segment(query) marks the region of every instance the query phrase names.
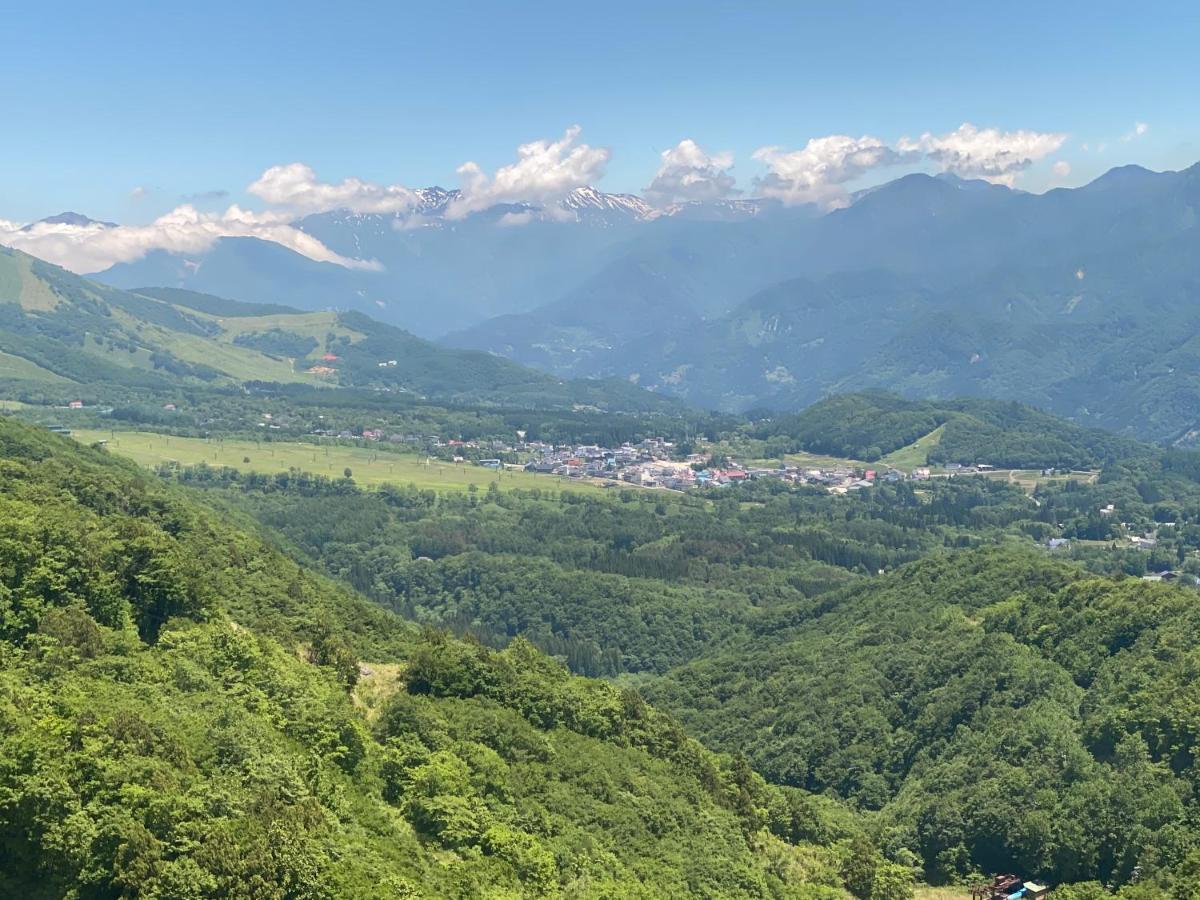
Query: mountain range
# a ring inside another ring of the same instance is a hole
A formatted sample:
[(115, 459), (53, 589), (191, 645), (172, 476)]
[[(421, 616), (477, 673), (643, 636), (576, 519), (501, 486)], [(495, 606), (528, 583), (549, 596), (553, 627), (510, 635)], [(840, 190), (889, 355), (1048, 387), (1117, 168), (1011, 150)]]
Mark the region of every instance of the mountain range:
[(672, 408), (673, 402), (624, 382), (567, 381), (485, 353), (442, 347), (353, 311), (302, 311), (289, 306), (246, 303), (176, 288), (142, 288), (129, 292), (95, 282), (14, 250), (0, 248), (0, 379), (15, 389), (38, 393), (111, 400), (121, 391), (160, 392), (187, 386), (231, 387), (259, 382), (349, 387), (398, 393), (414, 399), (549, 408), (589, 407), (613, 412)]
[[(812, 218), (812, 208), (786, 209), (772, 201), (745, 200), (678, 204), (659, 210), (635, 195), (605, 193), (592, 188), (577, 189), (549, 208), (527, 203), (501, 204), (460, 219), (446, 216), (458, 192), (434, 187), (419, 191), (415, 213), (365, 214), (341, 210), (304, 216), (294, 224), (344, 257), (375, 262), (374, 270), (350, 269), (331, 263), (314, 261), (277, 244), (252, 238), (222, 238), (202, 255), (154, 251), (136, 262), (118, 264), (94, 277), (126, 290), (149, 284), (178, 287), (259, 302), (284, 302), (307, 309), (357, 309), (430, 339), (477, 324), (493, 316), (528, 312), (575, 289), (580, 282), (644, 244), (684, 263), (692, 249), (708, 253), (714, 240), (706, 236), (713, 228), (718, 245), (729, 226), (770, 219), (773, 225)], [(740, 275), (728, 283), (714, 283), (702, 296), (704, 311), (725, 309), (729, 292), (740, 294), (745, 279)]]
[(979, 182), (911, 175), (857, 198), (852, 206), (794, 227), (789, 247), (751, 239), (738, 247), (749, 287), (768, 265), (801, 273), (752, 290), (729, 310), (715, 315), (700, 308), (688, 286), (730, 279), (730, 253), (695, 253), (685, 277), (667, 276), (662, 254), (644, 247), (609, 265), (569, 296), (526, 314), (496, 318), (449, 336), (452, 345), (487, 350), (563, 374), (623, 377), (703, 406), (732, 410), (800, 408), (832, 392), (881, 386), (914, 397), (983, 396), (1032, 402), (1076, 419), (1161, 440), (1192, 440), (1200, 408), (1196, 337), (1200, 330), (1200, 229), (1200, 165), (1179, 173), (1154, 173), (1131, 166), (1113, 171), (1084, 188), (1033, 195)]
[(310, 309), (360, 310), (456, 348), (483, 351), (567, 377), (612, 377), (724, 411), (799, 408), (832, 392), (881, 387), (914, 397), (983, 396), (1031, 402), (1080, 421), (1160, 440), (1191, 442), (1200, 427), (1200, 369), (1197, 365), (1200, 175), (1200, 164), (1179, 172), (1153, 172), (1133, 165), (1114, 169), (1085, 186), (1033, 194), (978, 180), (914, 174), (851, 196), (849, 206), (829, 212), (748, 199), (651, 209), (637, 197), (580, 189), (555, 206), (502, 205), (457, 220), (445, 214), (454, 192), (428, 189), (417, 218), (329, 212), (296, 223), (341, 255), (379, 262), (379, 271), (352, 270), (308, 259), (276, 245), (249, 238), (225, 238), (199, 257), (154, 253), (139, 262), (115, 266), (97, 277), (115, 286), (168, 285)]

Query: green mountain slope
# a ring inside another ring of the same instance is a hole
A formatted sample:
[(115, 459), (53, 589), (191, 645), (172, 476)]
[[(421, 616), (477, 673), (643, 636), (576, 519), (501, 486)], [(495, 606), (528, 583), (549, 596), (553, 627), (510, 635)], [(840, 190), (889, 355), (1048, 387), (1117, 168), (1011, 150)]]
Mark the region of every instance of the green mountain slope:
[(840, 849), (819, 846), (858, 830), (844, 814), (804, 794), (769, 787), (742, 763), (712, 756), (632, 692), (579, 678), (520, 642), (499, 653), (416, 629), (288, 561), (246, 530), (126, 464), (33, 428), (0, 418), (0, 877), (7, 895), (31, 898), (106, 897), (450, 898), (559, 896), (668, 897), (837, 897), (849, 872), (893, 880), (897, 869), (860, 842)]
[(1131, 439), (1097, 429), (1083, 427), (1046, 412), (1019, 403), (979, 399), (913, 401), (880, 391), (837, 395), (821, 401), (796, 414), (776, 416), (757, 423), (752, 434), (767, 441), (775, 452), (804, 451), (875, 462), (942, 426), (938, 442), (928, 453), (930, 463), (989, 464), (1002, 467), (1035, 468), (1094, 468), (1113, 460), (1143, 456), (1149, 448)]
[(773, 781), (854, 798), (864, 807), (879, 810), (881, 829), (922, 855), (930, 878), (955, 878), (973, 870), (1033, 872), (1055, 881), (1094, 880), (1117, 884), (1164, 874), (1185, 858), (1197, 861), (1197, 709), (1190, 674), (1200, 662), (1200, 613), (1195, 590), (1133, 580), (1088, 578), (1072, 565), (1029, 552), (993, 549), (916, 562), (897, 573), (769, 618), (752, 636), (649, 686), (649, 695), (718, 747), (742, 752)]
[[(400, 487), (371, 494), (290, 474), (250, 476), (212, 469), (173, 470), (177, 477), (261, 521), (298, 560), (315, 564), (405, 617), (466, 633), (495, 648), (527, 640), (579, 672), (635, 682), (714, 747), (746, 755), (771, 783), (837, 797), (862, 809), (869, 832), (891, 859), (912, 861), (939, 883), (1010, 871), (1053, 882), (1097, 881), (1123, 889), (1122, 897), (1187, 896), (1191, 867), (1200, 862), (1195, 672), (1199, 665), (1200, 453), (1139, 445), (1009, 404), (917, 405), (878, 395), (831, 401), (821, 410), (836, 442), (898, 444), (940, 421), (943, 434), (978, 449), (1010, 434), (1010, 452), (1025, 452), (1038, 432), (1052, 451), (1060, 443), (1104, 470), (1094, 479), (1043, 478), (1035, 487), (973, 475), (879, 484), (843, 494), (768, 478), (682, 495), (629, 491), (577, 496), (495, 491), (453, 496)], [(960, 416), (970, 427), (956, 438), (946, 412)]]
[(0, 248), (0, 375), (9, 384), (57, 384), (64, 397), (70, 392), (65, 382), (118, 389), (165, 390), (173, 386), (222, 386), (260, 382), (337, 386), (397, 392), (449, 402), (636, 411), (675, 408), (672, 402), (623, 382), (565, 381), (486, 354), (438, 347), (395, 327), (375, 322), (361, 313), (301, 312), (277, 305), (261, 307), (182, 290), (148, 289), (144, 293), (122, 291), (84, 278), (15, 251)]

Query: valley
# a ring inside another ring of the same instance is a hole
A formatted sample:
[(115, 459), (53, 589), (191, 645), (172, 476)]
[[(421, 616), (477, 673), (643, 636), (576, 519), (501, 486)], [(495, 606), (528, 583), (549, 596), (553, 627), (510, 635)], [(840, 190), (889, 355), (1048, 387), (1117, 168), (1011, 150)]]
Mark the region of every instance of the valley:
[[(529, 373), (487, 396), (408, 396), (377, 381), (261, 382), (256, 353), (286, 367), (285, 345), (352, 372), (366, 343), (373, 330), (328, 313), (302, 314), (179, 295), (100, 296), (139, 310), (111, 318), (179, 365), (124, 363), (89, 336), (82, 352), (107, 355), (91, 381), (14, 380), (0, 422), (0, 650), (4, 655), (7, 810), (0, 833), (0, 865), (46, 876), (17, 882), (25, 897), (58, 897), (91, 866), (148, 884), (195, 883), (217, 892), (254, 879), (329, 886), (340, 896), (472, 897), (500, 886), (519, 895), (589, 895), (596, 885), (616, 896), (857, 897), (949, 896), (984, 873), (1015, 871), (1057, 885), (1101, 881), (1175, 890), (1199, 848), (1177, 825), (1195, 815), (1192, 726), (1178, 697), (1191, 661), (1200, 565), (1200, 464), (1194, 451), (1146, 444), (1017, 404), (975, 399), (913, 401), (876, 391), (832, 396), (796, 413), (743, 417), (656, 405), (611, 412), (555, 394), (528, 406)], [(68, 858), (50, 829), (69, 809), (93, 831)], [(44, 778), (64, 784), (43, 816), (28, 793)], [(142, 841), (115, 857), (102, 835), (115, 831)], [(1037, 809), (1024, 832), (1001, 826)], [(601, 396), (602, 386), (580, 383), (577, 397)]]
[(587, 17), (524, 4), (158, 4), (64, 4), (6, 7), (6, 123), (0, 217), (0, 900), (1199, 900), (1200, 870), (1200, 185), (1196, 11), (1177, 7), (824, 4), (609, 4)]

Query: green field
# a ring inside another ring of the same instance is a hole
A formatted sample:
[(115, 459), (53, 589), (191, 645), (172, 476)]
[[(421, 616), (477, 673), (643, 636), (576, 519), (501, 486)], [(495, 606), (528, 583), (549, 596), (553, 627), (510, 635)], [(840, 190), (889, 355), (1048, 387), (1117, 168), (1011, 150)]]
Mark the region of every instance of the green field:
[(944, 429), (943, 425), (906, 446), (900, 448), (872, 463), (856, 459), (801, 452), (788, 454), (785, 458), (788, 463), (805, 468), (832, 468), (841, 466), (865, 469), (880, 469), (893, 468), (906, 472), (927, 465), (929, 451), (940, 443)]
[(787, 463), (802, 468), (817, 468), (826, 469), (839, 467), (862, 468), (873, 468), (875, 464), (848, 458), (844, 458), (798, 451), (794, 453), (789, 453), (784, 458)]
[(0, 378), (66, 383), (70, 380), (60, 376), (24, 358), (0, 352)]
[(301, 370), (297, 371), (289, 360), (277, 359), (258, 351), (223, 341), (192, 335), (174, 333), (161, 329), (160, 343), (181, 359), (191, 363), (211, 366), (239, 381), (248, 381), (258, 379), (282, 382), (300, 382), (320, 383), (320, 379)]
[(904, 471), (910, 471), (915, 468), (927, 465), (929, 452), (940, 443), (945, 428), (944, 424), (910, 444), (894, 451), (882, 458), (880, 462), (884, 465)]
[(1037, 487), (1046, 484), (1064, 483), (1069, 481), (1073, 481), (1091, 484), (1095, 482), (1099, 476), (1099, 470), (1083, 470), (1073, 471), (1065, 475), (1055, 475), (1051, 476), (1043, 475), (1040, 470), (1002, 469), (996, 469), (981, 474), (994, 480), (999, 480), (1018, 485), (1028, 493), (1032, 494)]
[(277, 329), (314, 338), (323, 346), (326, 337), (329, 333), (349, 338), (352, 342), (362, 340), (365, 335), (339, 324), (337, 314), (332, 312), (317, 312), (294, 314), (275, 314), (260, 316), (241, 316), (219, 317), (188, 310), (192, 314), (217, 322), (223, 330), (220, 340), (229, 341), (242, 334), (261, 332)]
[(258, 442), (251, 440), (189, 438), (145, 432), (87, 430), (73, 430), (73, 437), (84, 444), (105, 440), (110, 451), (150, 468), (171, 460), (186, 465), (206, 464), (216, 467), (227, 466), (241, 471), (273, 474), (294, 468), (328, 477), (342, 477), (345, 468), (351, 469), (353, 479), (362, 486), (374, 486), (389, 483), (439, 490), (466, 490), (472, 483), (482, 489), (495, 482), (503, 489), (540, 489), (579, 491), (601, 491), (597, 484), (517, 471), (496, 471), (469, 464), (452, 464), (415, 455), (376, 450), (370, 447), (313, 444), (297, 442)]

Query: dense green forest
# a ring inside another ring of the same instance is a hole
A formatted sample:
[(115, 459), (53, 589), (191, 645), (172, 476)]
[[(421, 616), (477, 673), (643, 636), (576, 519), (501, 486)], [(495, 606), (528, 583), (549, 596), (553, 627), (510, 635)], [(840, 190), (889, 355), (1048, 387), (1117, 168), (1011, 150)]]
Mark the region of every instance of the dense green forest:
[(291, 562), (233, 521), (105, 454), (0, 418), (0, 868), (7, 897), (183, 897), (838, 896), (850, 885), (869, 896), (904, 897), (911, 872), (875, 851), (859, 821), (826, 800), (767, 784), (738, 757), (714, 757), (632, 690), (580, 679), (521, 641), (500, 652), (413, 626)]
[[(1033, 489), (976, 476), (889, 483), (846, 495), (769, 480), (678, 495), (629, 489), (593, 494), (493, 489), (441, 494), (401, 485), (366, 492), (348, 478), (163, 466), (157, 475), (11, 419), (0, 419), (0, 868), (21, 896), (42, 897), (856, 896), (862, 900), (905, 900), (915, 880), (952, 884), (1007, 870), (1059, 884), (1063, 897), (1189, 896), (1190, 873), (1200, 867), (1194, 678), (1200, 647), (1200, 456), (1047, 425), (1102, 472), (1088, 481), (1045, 480)], [(994, 409), (991, 421), (1041, 426), (1035, 412)], [(1146, 583), (1135, 576), (1171, 569), (1176, 583)]]
[[(1095, 483), (1046, 482), (1032, 497), (1016, 485), (975, 477), (885, 484), (839, 497), (817, 487), (790, 488), (772, 480), (680, 496), (628, 489), (610, 495), (496, 490), (444, 495), (402, 486), (369, 493), (344, 480), (333, 481), (296, 472), (269, 476), (214, 469), (165, 466), (160, 473), (198, 487), (268, 526), (300, 562), (315, 565), (406, 618), (452, 629), (498, 647), (519, 634), (567, 662), (575, 672), (596, 676), (665, 671), (752, 627), (769, 613), (926, 556), (992, 544), (1031, 547), (1054, 539), (1071, 545), (1061, 550), (1095, 573), (1139, 575), (1171, 569), (1200, 575), (1200, 469), (1191, 452), (1173, 451), (1156, 455), (1144, 454), (1108, 468)], [(1124, 534), (1155, 534), (1153, 548), (1137, 549)]]
[(1020, 523), (1033, 506), (1018, 489), (982, 480), (939, 483), (932, 501), (904, 484), (882, 487), (867, 497), (835, 500), (822, 490), (788, 490), (762, 483), (716, 499), (628, 490), (617, 496), (492, 490), (454, 495), (398, 487), (366, 493), (347, 483), (301, 475), (255, 476), (203, 467), (183, 470), (162, 469), (187, 484), (205, 486), (276, 531), (301, 561), (318, 563), (329, 573), (410, 619), (449, 627), (499, 647), (518, 634), (563, 657), (578, 672), (593, 675), (665, 670), (697, 655), (715, 641), (739, 631), (771, 608), (798, 602), (855, 578), (915, 559), (927, 552), (980, 542), (984, 531)]
[[(1129, 893), (1179, 892), (1200, 856), (1197, 844), (1194, 696), (1187, 674), (1200, 664), (1200, 593), (1185, 575), (1200, 572), (1200, 458), (1119, 440), (1085, 446), (1080, 453), (1112, 454), (1094, 481), (1044, 481), (1034, 491), (981, 477), (887, 484), (846, 496), (768, 481), (677, 496), (632, 490), (603, 495), (491, 490), (450, 496), (400, 486), (366, 493), (345, 479), (164, 467), (161, 474), (204, 490), (209, 501), (261, 522), (278, 546), (411, 620), (443, 627), (497, 649), (527, 640), (580, 673), (633, 683), (705, 743), (745, 758), (769, 783), (847, 802), (882, 853), (934, 883), (957, 882), (980, 872), (1017, 871), (1061, 883), (1099, 883)], [(1173, 586), (1129, 578), (1165, 568), (1186, 574)], [(1155, 534), (1152, 548), (1134, 548), (1124, 533)], [(1051, 537), (1069, 542), (1051, 554), (1044, 546)]]
[(886, 577), (771, 616), (738, 642), (647, 685), (648, 694), (716, 747), (738, 747), (769, 780), (854, 799), (862, 808), (879, 810), (881, 834), (921, 855), (928, 878), (956, 878), (971, 870), (1036, 872), (1059, 881), (1097, 880), (1119, 885), (1197, 857), (1196, 704), (1191, 678), (1200, 659), (1196, 638), (1200, 612), (1195, 589), (1087, 577), (1074, 565), (1027, 552), (989, 549), (918, 562)]

